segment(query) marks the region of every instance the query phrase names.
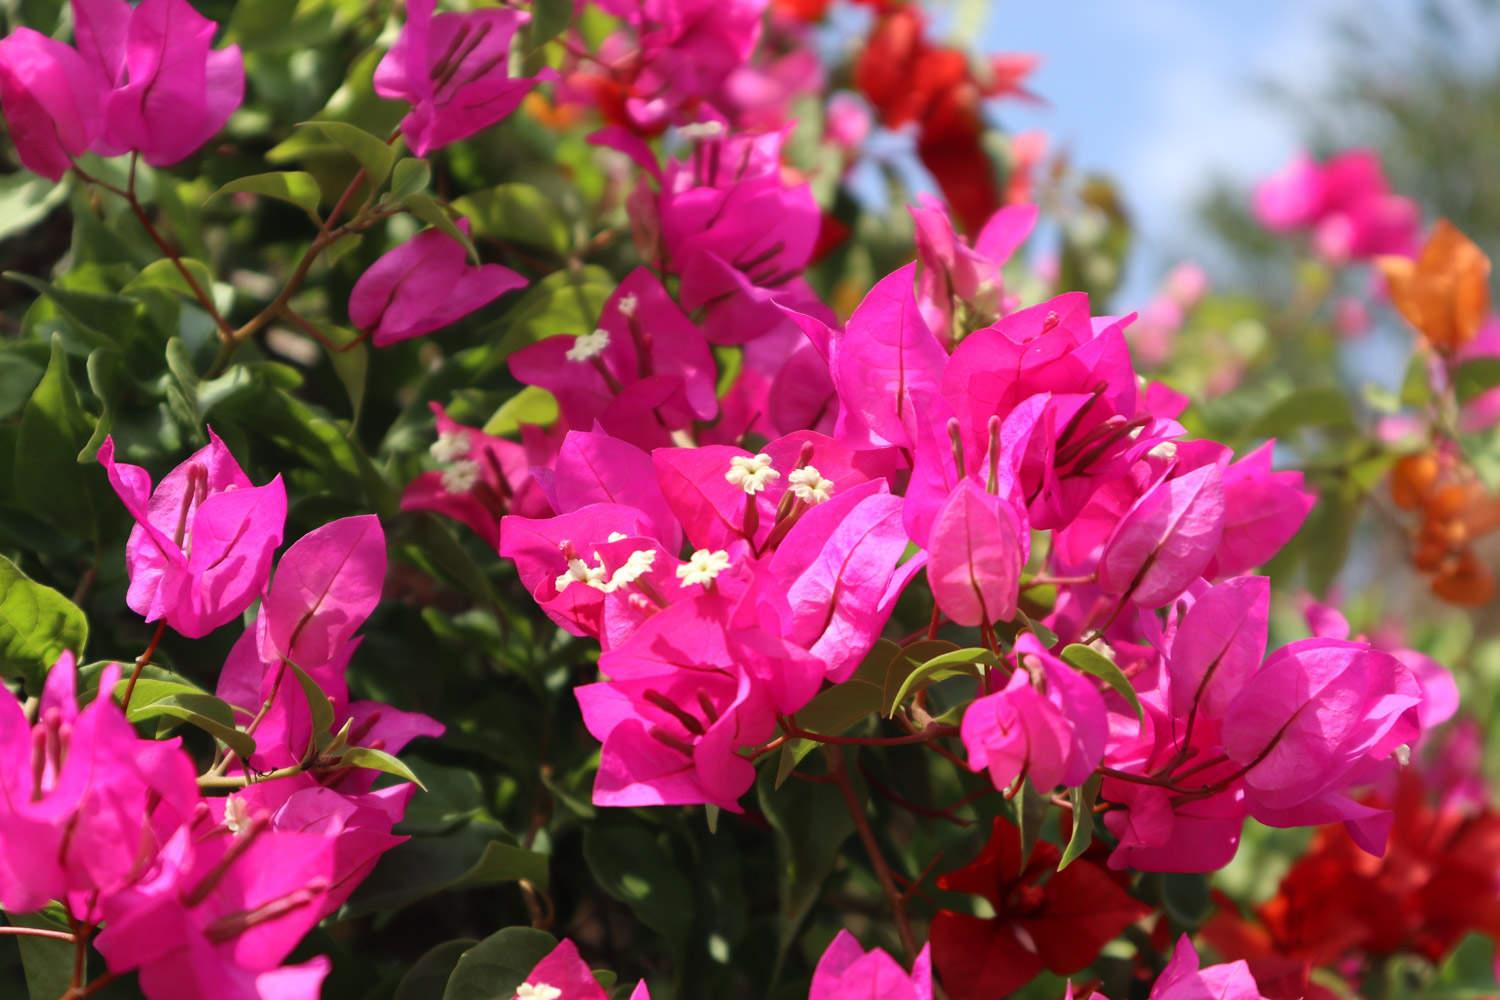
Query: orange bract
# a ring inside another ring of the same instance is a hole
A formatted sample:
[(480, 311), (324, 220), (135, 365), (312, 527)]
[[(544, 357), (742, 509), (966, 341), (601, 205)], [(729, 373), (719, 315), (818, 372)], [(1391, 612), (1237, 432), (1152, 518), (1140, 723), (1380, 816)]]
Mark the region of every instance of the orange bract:
[(1379, 265), (1387, 280), (1393, 303), (1410, 324), (1423, 334), (1434, 347), (1443, 353), (1452, 353), (1473, 339), (1488, 313), (1490, 261), (1481, 249), (1447, 220), (1439, 220), (1417, 260), (1394, 256), (1379, 258)]

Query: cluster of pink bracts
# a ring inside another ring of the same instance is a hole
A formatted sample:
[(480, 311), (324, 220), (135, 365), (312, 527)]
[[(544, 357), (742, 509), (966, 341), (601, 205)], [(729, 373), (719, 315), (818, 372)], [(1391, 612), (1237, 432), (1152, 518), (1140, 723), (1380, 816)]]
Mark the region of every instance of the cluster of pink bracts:
[[(254, 487), (217, 436), (153, 488), (146, 470), (116, 461), (108, 438), (98, 456), (136, 525), (127, 544), (131, 609), (187, 636), (200, 636), (238, 616), (257, 598), (261, 609), (225, 663), (217, 689), (256, 746), (246, 762), (225, 755), (202, 777), (177, 740), (140, 739), (112, 695), (121, 688), (119, 667), (110, 664), (96, 679), (101, 695), (79, 711), (74, 658), (69, 652), (52, 668), (33, 723), (13, 696), (0, 697), (0, 837), (7, 846), (0, 864), (0, 907), (19, 914), (62, 900), (76, 929), (104, 928), (93, 941), (115, 974), (138, 969), (142, 988), (154, 1000), (208, 996), (313, 997), (329, 968), (326, 958), (283, 969), (279, 965), (307, 931), (341, 905), (383, 852), (405, 839), (391, 833), (416, 786), (407, 783), (372, 791), (377, 773), (359, 753), (395, 753), (416, 736), (438, 736), (444, 728), (427, 717), (348, 698), (343, 669), (360, 640), (354, 635), (378, 602), (387, 567), (384, 534), (374, 516), (339, 519), (301, 538), (271, 564), (282, 537), (286, 505), (281, 480)], [(317, 713), (297, 670), (322, 690), (327, 714)], [(215, 787), (237, 788), (227, 796), (205, 797)]]
[[(603, 745), (593, 800), (608, 806), (711, 804), (734, 812), (756, 776), (752, 756), (822, 690), (850, 679), (916, 580), (930, 590), (934, 632), (943, 622), (973, 630), (990, 652), (958, 731), (970, 765), (1007, 792), (1027, 781), (1046, 793), (1101, 778), (1116, 868), (1203, 872), (1229, 862), (1247, 816), (1277, 827), (1343, 821), (1361, 846), (1381, 851), (1391, 818), (1356, 797), (1390, 776), (1423, 731), (1453, 711), (1452, 680), (1430, 660), (1341, 638), (1309, 637), (1267, 654), (1268, 580), (1251, 574), (1296, 533), (1313, 502), (1298, 473), (1273, 471), (1271, 444), (1237, 460), (1223, 445), (1183, 437), (1184, 398), (1135, 374), (1124, 336), (1132, 318), (1094, 317), (1081, 293), (1018, 309), (999, 275), (1036, 220), (1031, 207), (1005, 208), (969, 243), (934, 201), (914, 207), (918, 260), (882, 279), (842, 326), (804, 282), (822, 220), (809, 186), (782, 164), (786, 103), (807, 76), (790, 63), (751, 69), (764, 3), (608, 3), (622, 26), (590, 63), (571, 66), (562, 98), (596, 103), (613, 124), (594, 136), (641, 169), (629, 211), (642, 261), (608, 301), (596, 329), (549, 337), (511, 357), (513, 375), (556, 396), (562, 419), (513, 443), (452, 422), (438, 405), (432, 469), (409, 486), (402, 505), (456, 517), (512, 561), (535, 601), (564, 630), (599, 640), (601, 680), (576, 690), (585, 725)], [(33, 723), (13, 698), (0, 698), (0, 906), (18, 913), (61, 899), (116, 973), (138, 969), (148, 996), (315, 997), (328, 962), (279, 967), (301, 935), (338, 906), (388, 847), (413, 786), (372, 790), (373, 771), (354, 763), (443, 731), (432, 719), (349, 699), (343, 673), (386, 574), (384, 537), (374, 517), (340, 519), (295, 542), (277, 560), (287, 505), (280, 479), (255, 487), (216, 437), (155, 487), (106, 440), (98, 458), (137, 525), (129, 540), (130, 608), (189, 637), (203, 636), (262, 602), (222, 671), (218, 692), (255, 742), (250, 783), (227, 752), (201, 777), (175, 741), (141, 740), (111, 696), (78, 709), (72, 656), (54, 667)], [(0, 100), (25, 165), (58, 179), (80, 154), (136, 152), (154, 166), (175, 163), (208, 141), (242, 100), (244, 76), (238, 49), (211, 50), (214, 28), (182, 0), (73, 0), (77, 49), (23, 28), (0, 43)], [(509, 8), (436, 15), (434, 0), (409, 0), (406, 27), (375, 73), (376, 93), (411, 106), (400, 132), (422, 156), (506, 117), (539, 80), (507, 75), (512, 37), (529, 16)], [(470, 265), (458, 243), (434, 229), (385, 255), (354, 287), (349, 316), (381, 346), (440, 329), (526, 281), (499, 265)], [(1301, 162), (1257, 195), (1259, 215), (1277, 228), (1316, 227), (1323, 252), (1339, 258), (1400, 250), (1409, 235), (1408, 212), (1362, 158), (1317, 167)], [(841, 934), (819, 964), (811, 996), (929, 1000), (933, 989), (925, 951), (912, 974)], [(1259, 996), (1244, 963), (1202, 970), (1185, 940), (1152, 997)], [(605, 995), (568, 941), (535, 969), (517, 997), (571, 1000)], [(1084, 643), (1117, 664), (1136, 697), (1079, 672), (1058, 654), (1067, 643)], [(1018, 617), (1023, 592), (1046, 586), (1056, 595), (1039, 628)], [(739, 345), (739, 368), (723, 393), (712, 345)], [(676, 125), (681, 156), (661, 157), (644, 139)], [(109, 693), (120, 679), (112, 666), (97, 681)]]

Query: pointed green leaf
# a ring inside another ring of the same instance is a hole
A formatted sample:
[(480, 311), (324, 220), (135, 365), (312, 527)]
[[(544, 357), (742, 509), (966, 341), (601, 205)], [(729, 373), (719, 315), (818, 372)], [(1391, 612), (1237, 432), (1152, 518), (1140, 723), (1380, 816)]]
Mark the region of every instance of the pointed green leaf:
[(1095, 773), (1081, 786), (1070, 790), (1073, 818), (1071, 835), (1059, 863), (1058, 870), (1062, 870), (1083, 854), (1092, 843), (1095, 820), (1093, 809), (1096, 804), (1103, 776)]
[(301, 171), (277, 171), (242, 177), (225, 184), (211, 195), (207, 202), (212, 202), (224, 196), (239, 193), (247, 193), (275, 199), (294, 205), (304, 211), (315, 224), (322, 224), (318, 211), (321, 199), (321, 192), (316, 179), (311, 174)]
[(472, 263), (478, 261), (478, 253), (471, 238), (460, 229), (446, 210), (439, 205), (434, 199), (423, 193), (408, 195), (404, 200), (405, 208), (415, 217), (428, 225), (439, 229), (464, 247)]
[(423, 191), (428, 187), (431, 179), (431, 168), (427, 160), (407, 157), (401, 160), (394, 167), (389, 197), (392, 201), (399, 202), (408, 197)]
[(65, 649), (81, 657), (88, 637), (88, 624), (83, 612), (59, 592), (31, 580), (10, 560), (0, 556), (0, 675), (24, 680), (28, 692), (39, 695), (43, 676)]
[(137, 722), (164, 716), (194, 725), (208, 733), (246, 761), (254, 754), (256, 745), (252, 736), (234, 727), (232, 710), (225, 702), (209, 694), (176, 693), (145, 704), (137, 704), (133, 698), (126, 715), (128, 721)]
[(364, 169), (372, 187), (376, 189), (382, 186), (389, 175), (396, 160), (398, 151), (379, 137), (355, 125), (344, 122), (318, 120), (299, 123), (298, 128), (319, 133), (327, 141), (343, 149), (356, 159)]
[(357, 767), (379, 771), (412, 782), (425, 791), (425, 786), (413, 771), (397, 757), (380, 749), (360, 746), (351, 746), (342, 752), (338, 758), (339, 765)]
[(545, 932), (527, 927), (507, 927), (476, 944), (459, 958), (443, 994), (443, 1000), (494, 1000), (513, 996), (528, 974), (556, 945), (556, 940)]
[(517, 432), (524, 423), (539, 426), (549, 426), (557, 419), (559, 412), (557, 401), (551, 393), (537, 386), (525, 386), (502, 404), (484, 426), (484, 433), (497, 436), (503, 436)]
[(314, 679), (290, 660), (284, 660), (285, 664), (293, 673), (306, 699), (309, 708), (312, 724), (312, 737), (316, 746), (320, 749), (326, 746), (332, 735), (331, 731), (335, 720), (335, 712), (333, 704)]
[(887, 714), (894, 715), (896, 707), (904, 703), (907, 698), (920, 688), (954, 676), (983, 677), (981, 664), (993, 666), (998, 664), (996, 657), (987, 649), (980, 647), (970, 647), (944, 652), (924, 662), (905, 677), (889, 706)]
[(78, 537), (94, 538), (98, 531), (96, 497), (102, 477), (97, 466), (80, 466), (80, 454), (93, 435), (96, 421), (82, 408), (60, 337), (54, 335), (48, 368), (23, 411), (16, 441), (15, 467), (26, 472), (14, 480), (15, 498), (23, 509)]
[(1143, 718), (1143, 709), (1138, 696), (1133, 686), (1117, 665), (1092, 647), (1080, 644), (1071, 644), (1062, 649), (1061, 658), (1076, 669), (1104, 681), (1130, 704), (1139, 719)]

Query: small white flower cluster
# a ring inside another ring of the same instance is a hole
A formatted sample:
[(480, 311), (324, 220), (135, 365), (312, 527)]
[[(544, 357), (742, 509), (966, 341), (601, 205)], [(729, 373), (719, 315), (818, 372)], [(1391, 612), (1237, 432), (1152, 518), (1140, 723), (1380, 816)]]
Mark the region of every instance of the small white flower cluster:
[(705, 585), (709, 584), (730, 565), (730, 558), (726, 550), (717, 550), (697, 549), (691, 555), (689, 561), (676, 568), (676, 575), (684, 586)]
[(763, 452), (752, 456), (736, 456), (732, 458), (730, 468), (725, 474), (726, 481), (742, 488), (747, 495), (753, 496), (767, 487), (770, 482), (780, 478), (781, 473), (773, 468), (771, 456)]
[(429, 449), (431, 457), (442, 466), (441, 485), (448, 494), (460, 494), (469, 492), (480, 479), (481, 468), (478, 462), (467, 457), (473, 448), (470, 438), (462, 432), (442, 432)]
[[(575, 583), (580, 583), (603, 593), (611, 593), (633, 583), (653, 568), (656, 555), (654, 548), (634, 551), (622, 565), (611, 574), (604, 564), (602, 557), (596, 552), (594, 556), (595, 566), (589, 566), (583, 559), (576, 556), (568, 557), (568, 570), (556, 577), (554, 583), (555, 588), (560, 594)], [(616, 540), (613, 534), (609, 540)]]
[(562, 996), (562, 991), (556, 987), (543, 983), (524, 983), (515, 991), (514, 1000), (559, 1000)]
[(835, 485), (832, 481), (824, 478), (815, 467), (809, 465), (792, 471), (788, 478), (789, 487), (796, 499), (812, 505), (824, 502), (830, 499)]
[(638, 305), (638, 299), (636, 295), (632, 294), (627, 294), (621, 298), (617, 304), (618, 313), (627, 318), (631, 318), (635, 315)]
[(577, 336), (573, 344), (567, 351), (565, 356), (569, 361), (578, 362), (586, 362), (598, 356), (609, 346), (610, 338), (608, 331), (601, 329), (597, 329), (590, 333)]

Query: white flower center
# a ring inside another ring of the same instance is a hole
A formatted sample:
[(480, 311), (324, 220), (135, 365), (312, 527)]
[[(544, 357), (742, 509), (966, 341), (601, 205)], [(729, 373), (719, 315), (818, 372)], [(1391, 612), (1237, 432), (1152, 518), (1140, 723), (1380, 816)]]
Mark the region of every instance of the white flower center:
[(559, 1000), (562, 996), (562, 991), (556, 987), (543, 983), (523, 983), (515, 993), (514, 1000)]
[(710, 120), (680, 126), (677, 132), (685, 138), (690, 140), (709, 139), (716, 138), (724, 134), (725, 126), (720, 121)]
[(780, 473), (772, 467), (772, 458), (767, 454), (762, 453), (752, 456), (736, 456), (731, 459), (731, 466), (725, 475), (726, 481), (743, 489), (745, 493), (752, 496), (765, 489), (769, 482), (780, 478)]
[(653, 548), (633, 552), (622, 566), (613, 573), (608, 583), (602, 589), (606, 592), (611, 592), (632, 583), (640, 577), (650, 571), (654, 563), (656, 552)]
[(555, 588), (560, 594), (574, 583), (582, 583), (597, 590), (604, 590), (607, 585), (604, 581), (607, 573), (601, 557), (595, 553), (596, 566), (590, 567), (580, 558), (575, 557), (568, 559), (568, 570), (555, 579)]
[(623, 533), (618, 531), (614, 531), (609, 534), (607, 541), (612, 543), (630, 537)]
[(821, 473), (814, 467), (809, 465), (792, 471), (788, 477), (789, 487), (797, 499), (810, 504), (818, 504), (830, 499), (835, 485), (832, 481), (822, 477)]
[(448, 494), (461, 494), (469, 492), (479, 480), (481, 473), (481, 467), (478, 462), (467, 459), (459, 459), (443, 470), (441, 477), (441, 485)]
[(231, 795), (226, 800), (225, 804), (224, 825), (232, 834), (237, 835), (241, 833), (246, 829), (250, 819), (249, 810), (242, 797), (237, 795)]
[(1394, 755), (1401, 766), (1405, 767), (1409, 765), (1411, 760), (1411, 748), (1409, 744), (1403, 744), (1394, 749)]
[(632, 294), (627, 294), (621, 298), (617, 304), (617, 308), (620, 314), (629, 319), (635, 315), (638, 305), (638, 299), (636, 295)]
[(429, 451), (434, 460), (445, 465), (468, 455), (471, 450), (471, 443), (469, 437), (464, 434), (452, 431), (441, 433), (430, 447)]
[(565, 354), (568, 361), (583, 362), (590, 360), (599, 355), (607, 348), (610, 342), (610, 335), (606, 330), (597, 329), (591, 333), (577, 336), (574, 343)]
[(1175, 443), (1167, 441), (1159, 443), (1151, 448), (1147, 453), (1149, 457), (1170, 460), (1176, 457), (1177, 451), (1177, 447)]
[(730, 565), (729, 554), (724, 550), (713, 551), (705, 549), (697, 549), (691, 555), (689, 561), (676, 568), (676, 574), (684, 586), (706, 585), (716, 579), (718, 575)]

